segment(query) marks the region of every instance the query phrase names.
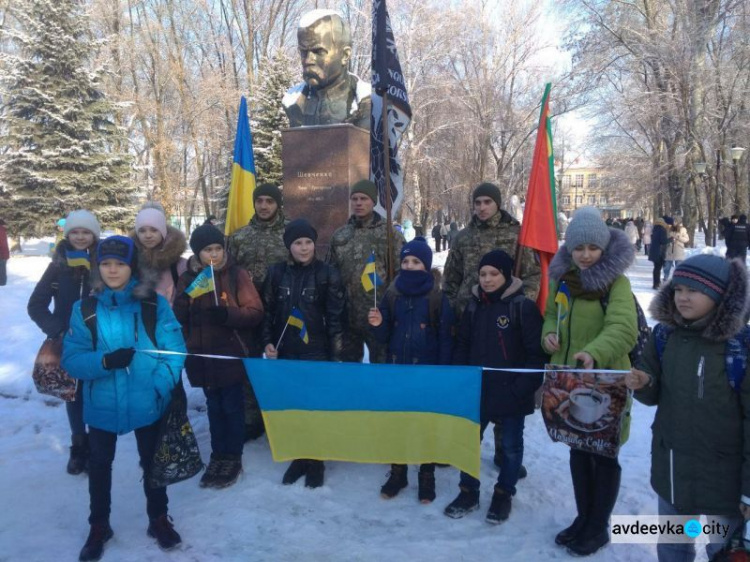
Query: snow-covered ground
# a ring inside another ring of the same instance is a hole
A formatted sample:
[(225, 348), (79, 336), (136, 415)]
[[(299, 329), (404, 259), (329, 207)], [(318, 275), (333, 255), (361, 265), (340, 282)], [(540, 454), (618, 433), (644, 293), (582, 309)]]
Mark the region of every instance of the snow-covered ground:
[[(388, 473), (388, 466), (328, 462), (324, 487), (315, 490), (280, 484), (286, 464), (273, 463), (265, 437), (244, 447), (244, 475), (237, 485), (221, 491), (200, 489), (196, 478), (169, 488), (170, 512), (184, 541), (178, 550), (164, 554), (146, 534), (147, 521), (134, 435), (121, 436), (113, 472), (113, 499), (111, 523), (116, 535), (106, 546), (103, 560), (122, 561), (346, 561), (503, 561), (569, 560), (565, 550), (554, 544), (554, 535), (574, 519), (575, 509), (568, 466), (568, 447), (550, 440), (538, 411), (526, 421), (524, 463), (530, 475), (519, 483), (510, 519), (500, 526), (489, 526), (484, 520), (497, 472), (492, 462), (493, 446), (490, 430), (482, 446), (482, 488), (481, 509), (460, 520), (447, 519), (441, 511), (458, 493), (458, 472), (452, 468), (437, 469), (437, 499), (432, 505), (419, 505), (416, 496), (416, 469), (410, 468), (410, 486), (392, 501), (381, 500), (378, 492)], [(0, 288), (0, 318), (8, 319), (0, 343), (0, 505), (0, 561), (36, 561), (75, 560), (88, 532), (88, 492), (86, 476), (69, 476), (65, 471), (69, 442), (69, 430), (62, 402), (37, 394), (31, 380), (31, 368), (43, 335), (26, 315), (26, 302), (50, 259), (38, 256), (15, 256), (8, 262), (9, 284)], [(649, 485), (650, 429), (655, 410), (636, 403), (630, 439), (620, 453), (624, 476), (615, 514), (656, 514), (656, 497)], [(593, 561), (640, 561), (656, 559), (654, 545), (617, 545), (588, 558)], [(210, 452), (204, 395), (187, 384), (191, 417), (204, 457)], [(645, 310), (652, 298), (650, 264), (641, 253), (629, 274), (634, 291)], [(435, 265), (443, 265), (448, 252), (435, 255)], [(27, 254), (34, 248), (46, 249), (45, 242), (28, 245)]]

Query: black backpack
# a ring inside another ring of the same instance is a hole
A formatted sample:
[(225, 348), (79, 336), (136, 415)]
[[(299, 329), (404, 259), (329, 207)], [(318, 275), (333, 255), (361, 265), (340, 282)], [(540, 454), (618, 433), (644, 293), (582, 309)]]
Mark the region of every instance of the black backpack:
[[(149, 295), (141, 301), (141, 313), (144, 326), (146, 332), (153, 345), (158, 348), (156, 336), (157, 302), (157, 294), (152, 290)], [(96, 350), (98, 341), (97, 316), (96, 312), (97, 306), (97, 298), (92, 295), (83, 299), (81, 305), (81, 311), (84, 322), (91, 334), (92, 339), (93, 349)], [(134, 328), (137, 338), (137, 314), (134, 318)]]
[[(638, 331), (637, 340), (635, 344), (628, 354), (631, 363), (634, 367), (643, 353), (645, 346), (649, 339), (652, 331), (648, 325), (646, 317), (643, 310), (634, 294), (632, 294), (637, 314), (637, 323)], [(605, 315), (609, 302), (609, 292), (599, 300)]]

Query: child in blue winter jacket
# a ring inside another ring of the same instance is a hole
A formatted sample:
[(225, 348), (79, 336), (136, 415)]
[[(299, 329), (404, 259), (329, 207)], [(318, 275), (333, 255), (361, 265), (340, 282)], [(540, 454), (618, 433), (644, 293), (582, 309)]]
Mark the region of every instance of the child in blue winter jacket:
[[(479, 285), (472, 288), (473, 299), (465, 309), (459, 324), (453, 363), (498, 368), (517, 368), (542, 369), (548, 359), (541, 347), (542, 317), (534, 302), (524, 296), (521, 280), (512, 276), (513, 260), (508, 254), (500, 250), (493, 250), (483, 256), (479, 264)], [(489, 422), (502, 423), (502, 463), (486, 519), (488, 523), (499, 524), (508, 518), (511, 510), (511, 497), (515, 495), (519, 472), (523, 459), (523, 434), (525, 417), (534, 412), (534, 393), (542, 384), (542, 374), (483, 371), (480, 416), (480, 440)], [(454, 501), (445, 508), (445, 516), (460, 518), (479, 507), (480, 481), (468, 474), (461, 472), (460, 492)]]
[[(98, 273), (102, 279), (93, 281), (95, 315), (84, 318), (82, 313), (83, 301), (75, 303), (63, 348), (62, 365), (74, 377), (83, 381), (84, 422), (89, 426), (89, 456), (90, 533), (79, 557), (80, 561), (97, 560), (101, 557), (105, 543), (114, 535), (109, 522), (111, 500), (112, 466), (118, 436), (134, 431), (144, 475), (143, 482), (149, 520), (147, 534), (155, 538), (162, 549), (171, 549), (181, 542), (180, 536), (173, 528), (167, 513), (167, 488), (149, 488), (146, 476), (151, 467), (157, 442), (159, 422), (169, 406), (172, 390), (181, 378), (184, 357), (180, 355), (145, 353), (140, 351), (157, 349), (184, 353), (186, 349), (180, 328), (167, 301), (137, 279), (137, 251), (132, 240), (121, 236), (113, 236), (99, 243), (97, 251)], [(154, 317), (144, 308), (156, 305), (154, 325), (144, 322), (144, 316)]]
[[(387, 344), (387, 362), (397, 364), (447, 365), (451, 363), (453, 344), (454, 314), (447, 298), (436, 285), (431, 271), (432, 251), (424, 238), (418, 237), (403, 246), (400, 256), (401, 260), (400, 271), (393, 284), (386, 292), (378, 308), (372, 308), (367, 318), (378, 340)], [(418, 479), (418, 498), (421, 503), (431, 503), (435, 498), (435, 464), (421, 464)], [(407, 466), (393, 464), (387, 481), (381, 488), (381, 496), (386, 499), (393, 498), (408, 485)]]

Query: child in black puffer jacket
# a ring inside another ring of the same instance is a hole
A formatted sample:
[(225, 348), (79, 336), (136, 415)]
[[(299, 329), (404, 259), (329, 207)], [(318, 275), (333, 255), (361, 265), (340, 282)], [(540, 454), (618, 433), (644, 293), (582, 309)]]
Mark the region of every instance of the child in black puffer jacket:
[[(521, 280), (512, 276), (513, 260), (508, 254), (500, 250), (494, 250), (484, 255), (479, 265), (479, 285), (473, 288), (473, 299), (465, 309), (459, 325), (453, 363), (489, 367), (542, 369), (547, 360), (540, 343), (543, 323), (542, 317), (534, 302), (524, 296)], [(486, 519), (488, 523), (497, 524), (507, 519), (511, 509), (511, 498), (515, 493), (523, 456), (523, 434), (525, 417), (534, 412), (534, 393), (542, 384), (542, 374), (517, 373), (487, 370), (483, 372), (480, 415), (480, 440), (489, 422), (501, 422), (503, 427), (502, 440), (502, 464)], [(459, 496), (444, 509), (446, 516), (460, 518), (479, 507), (479, 481), (468, 474), (461, 472)]]

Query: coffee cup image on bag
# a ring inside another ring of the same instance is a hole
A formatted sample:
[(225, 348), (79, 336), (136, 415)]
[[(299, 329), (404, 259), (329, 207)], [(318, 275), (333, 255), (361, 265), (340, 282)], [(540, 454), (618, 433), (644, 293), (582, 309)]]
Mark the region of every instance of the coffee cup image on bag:
[(593, 424), (606, 414), (611, 403), (611, 397), (589, 388), (578, 388), (570, 391), (569, 402), (569, 414), (579, 422), (585, 424)]

